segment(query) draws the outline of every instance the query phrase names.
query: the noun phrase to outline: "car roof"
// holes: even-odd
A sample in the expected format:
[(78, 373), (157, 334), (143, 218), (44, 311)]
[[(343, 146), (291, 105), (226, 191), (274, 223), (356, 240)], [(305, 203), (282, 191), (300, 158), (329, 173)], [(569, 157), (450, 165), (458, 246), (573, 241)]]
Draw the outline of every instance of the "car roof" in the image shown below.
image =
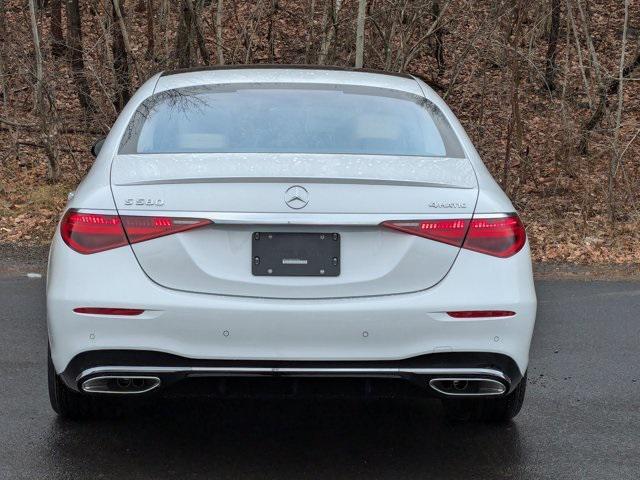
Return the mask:
[(155, 93), (172, 89), (199, 85), (245, 83), (311, 83), (370, 86), (404, 91), (422, 96), (424, 93), (413, 76), (405, 73), (394, 73), (384, 71), (343, 67), (304, 65), (238, 65), (203, 67), (185, 69), (162, 72), (155, 87)]

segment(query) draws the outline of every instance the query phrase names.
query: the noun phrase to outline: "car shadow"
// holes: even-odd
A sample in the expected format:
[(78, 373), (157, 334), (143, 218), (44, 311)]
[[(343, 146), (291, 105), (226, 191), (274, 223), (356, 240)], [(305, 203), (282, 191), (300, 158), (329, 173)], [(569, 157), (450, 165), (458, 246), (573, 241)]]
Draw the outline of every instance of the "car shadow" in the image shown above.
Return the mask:
[(55, 471), (63, 469), (70, 476), (97, 476), (133, 478), (417, 478), (477, 478), (528, 477), (522, 466), (526, 464), (516, 423), (497, 425), (474, 423), (452, 423), (445, 420), (439, 402), (434, 400), (290, 400), (268, 401), (247, 400), (165, 399), (152, 405), (141, 405), (118, 418), (81, 423), (52, 419), (47, 443), (49, 450), (43, 460)]

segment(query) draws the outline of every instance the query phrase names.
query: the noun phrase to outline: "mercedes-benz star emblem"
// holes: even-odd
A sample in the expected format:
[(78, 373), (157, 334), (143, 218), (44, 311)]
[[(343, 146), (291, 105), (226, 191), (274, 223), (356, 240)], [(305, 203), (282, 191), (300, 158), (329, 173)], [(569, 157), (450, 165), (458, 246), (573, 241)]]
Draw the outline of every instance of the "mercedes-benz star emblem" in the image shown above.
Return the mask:
[(285, 193), (285, 202), (290, 208), (295, 209), (299, 209), (304, 208), (308, 204), (309, 200), (309, 194), (307, 190), (303, 187), (295, 185), (287, 189)]

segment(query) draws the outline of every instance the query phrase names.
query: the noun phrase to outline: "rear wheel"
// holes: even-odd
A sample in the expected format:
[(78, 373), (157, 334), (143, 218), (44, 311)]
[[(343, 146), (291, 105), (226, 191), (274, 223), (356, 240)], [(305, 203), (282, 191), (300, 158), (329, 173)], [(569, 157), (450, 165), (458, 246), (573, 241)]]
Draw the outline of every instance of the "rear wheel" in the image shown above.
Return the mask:
[(503, 397), (495, 398), (447, 398), (442, 400), (447, 417), (453, 420), (466, 421), (505, 422), (515, 417), (520, 411), (524, 401), (527, 379), (526, 372), (522, 379), (516, 388), (509, 394)]
[(48, 352), (48, 385), (49, 397), (52, 409), (63, 418), (77, 420), (82, 419), (86, 419), (99, 416), (105, 412), (104, 404), (97, 399), (74, 391), (65, 385), (55, 371), (51, 358), (50, 352)]

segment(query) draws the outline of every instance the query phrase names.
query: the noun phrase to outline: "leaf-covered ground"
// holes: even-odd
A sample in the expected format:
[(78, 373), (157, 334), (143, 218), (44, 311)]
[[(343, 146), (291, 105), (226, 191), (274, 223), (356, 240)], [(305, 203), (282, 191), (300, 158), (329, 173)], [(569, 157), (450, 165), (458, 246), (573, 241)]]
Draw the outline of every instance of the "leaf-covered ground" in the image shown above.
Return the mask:
[[(617, 95), (610, 96), (604, 120), (591, 132), (588, 154), (579, 154), (576, 149), (584, 124), (593, 110), (593, 100), (597, 98), (593, 69), (584, 38), (579, 37), (579, 53), (563, 6), (559, 38), (557, 88), (552, 94), (544, 87), (542, 79), (547, 42), (548, 18), (535, 5), (543, 7), (549, 3), (533, 1), (527, 15), (517, 53), (522, 80), (518, 93), (522, 122), (522, 146), (518, 149), (512, 146), (511, 164), (505, 188), (524, 220), (536, 261), (590, 264), (640, 264), (640, 68), (624, 84), (623, 108), (618, 147), (624, 154), (615, 174), (611, 202), (608, 196), (608, 180), (613, 148)], [(93, 163), (88, 148), (115, 119), (112, 103), (114, 81), (100, 24), (106, 13), (85, 7), (82, 14), (86, 70), (99, 112), (88, 118), (80, 111), (67, 59), (52, 57), (48, 43), (50, 23), (45, 9), (39, 16), (45, 59), (45, 77), (55, 97), (59, 130), (72, 126), (73, 133), (60, 133), (56, 140), (61, 154), (61, 179), (53, 183), (46, 181), (46, 159), (36, 130), (0, 123), (0, 243), (43, 244), (50, 240), (67, 197)], [(503, 22), (488, 26), (489, 2), (454, 1), (449, 9), (443, 36), (445, 67), (437, 73), (431, 49), (425, 48), (407, 68), (423, 75), (434, 83), (458, 116), (496, 179), (502, 179), (512, 105), (513, 70)], [(33, 46), (25, 1), (6, 1), (6, 14), (11, 34), (0, 40), (8, 63), (10, 99), (5, 106), (0, 100), (0, 117), (22, 124), (36, 124), (33, 108)], [(603, 77), (610, 81), (616, 78), (620, 58), (624, 2), (612, 0), (590, 1), (590, 29)], [(275, 63), (303, 63), (307, 38), (307, 1), (281, 0), (276, 17)], [(136, 61), (145, 77), (171, 63), (178, 11), (171, 12), (165, 44), (164, 32), (157, 31), (157, 56), (146, 58), (145, 15), (137, 11), (132, 0), (127, 22)], [(236, 39), (252, 11), (252, 2), (238, 2), (225, 18), (224, 37), (229, 62), (244, 62), (244, 45)], [(352, 65), (354, 2), (346, 1), (331, 64)], [(266, 44), (267, 16), (255, 21), (252, 62), (261, 64), (270, 60)], [(640, 2), (631, 2), (626, 58), (631, 59), (640, 46)], [(365, 67), (381, 68), (375, 29), (367, 23)], [(203, 24), (210, 49), (215, 52), (212, 8), (203, 10)], [(318, 31), (323, 12), (316, 10), (316, 30), (310, 50), (318, 50)], [(585, 75), (590, 89), (584, 87)]]

